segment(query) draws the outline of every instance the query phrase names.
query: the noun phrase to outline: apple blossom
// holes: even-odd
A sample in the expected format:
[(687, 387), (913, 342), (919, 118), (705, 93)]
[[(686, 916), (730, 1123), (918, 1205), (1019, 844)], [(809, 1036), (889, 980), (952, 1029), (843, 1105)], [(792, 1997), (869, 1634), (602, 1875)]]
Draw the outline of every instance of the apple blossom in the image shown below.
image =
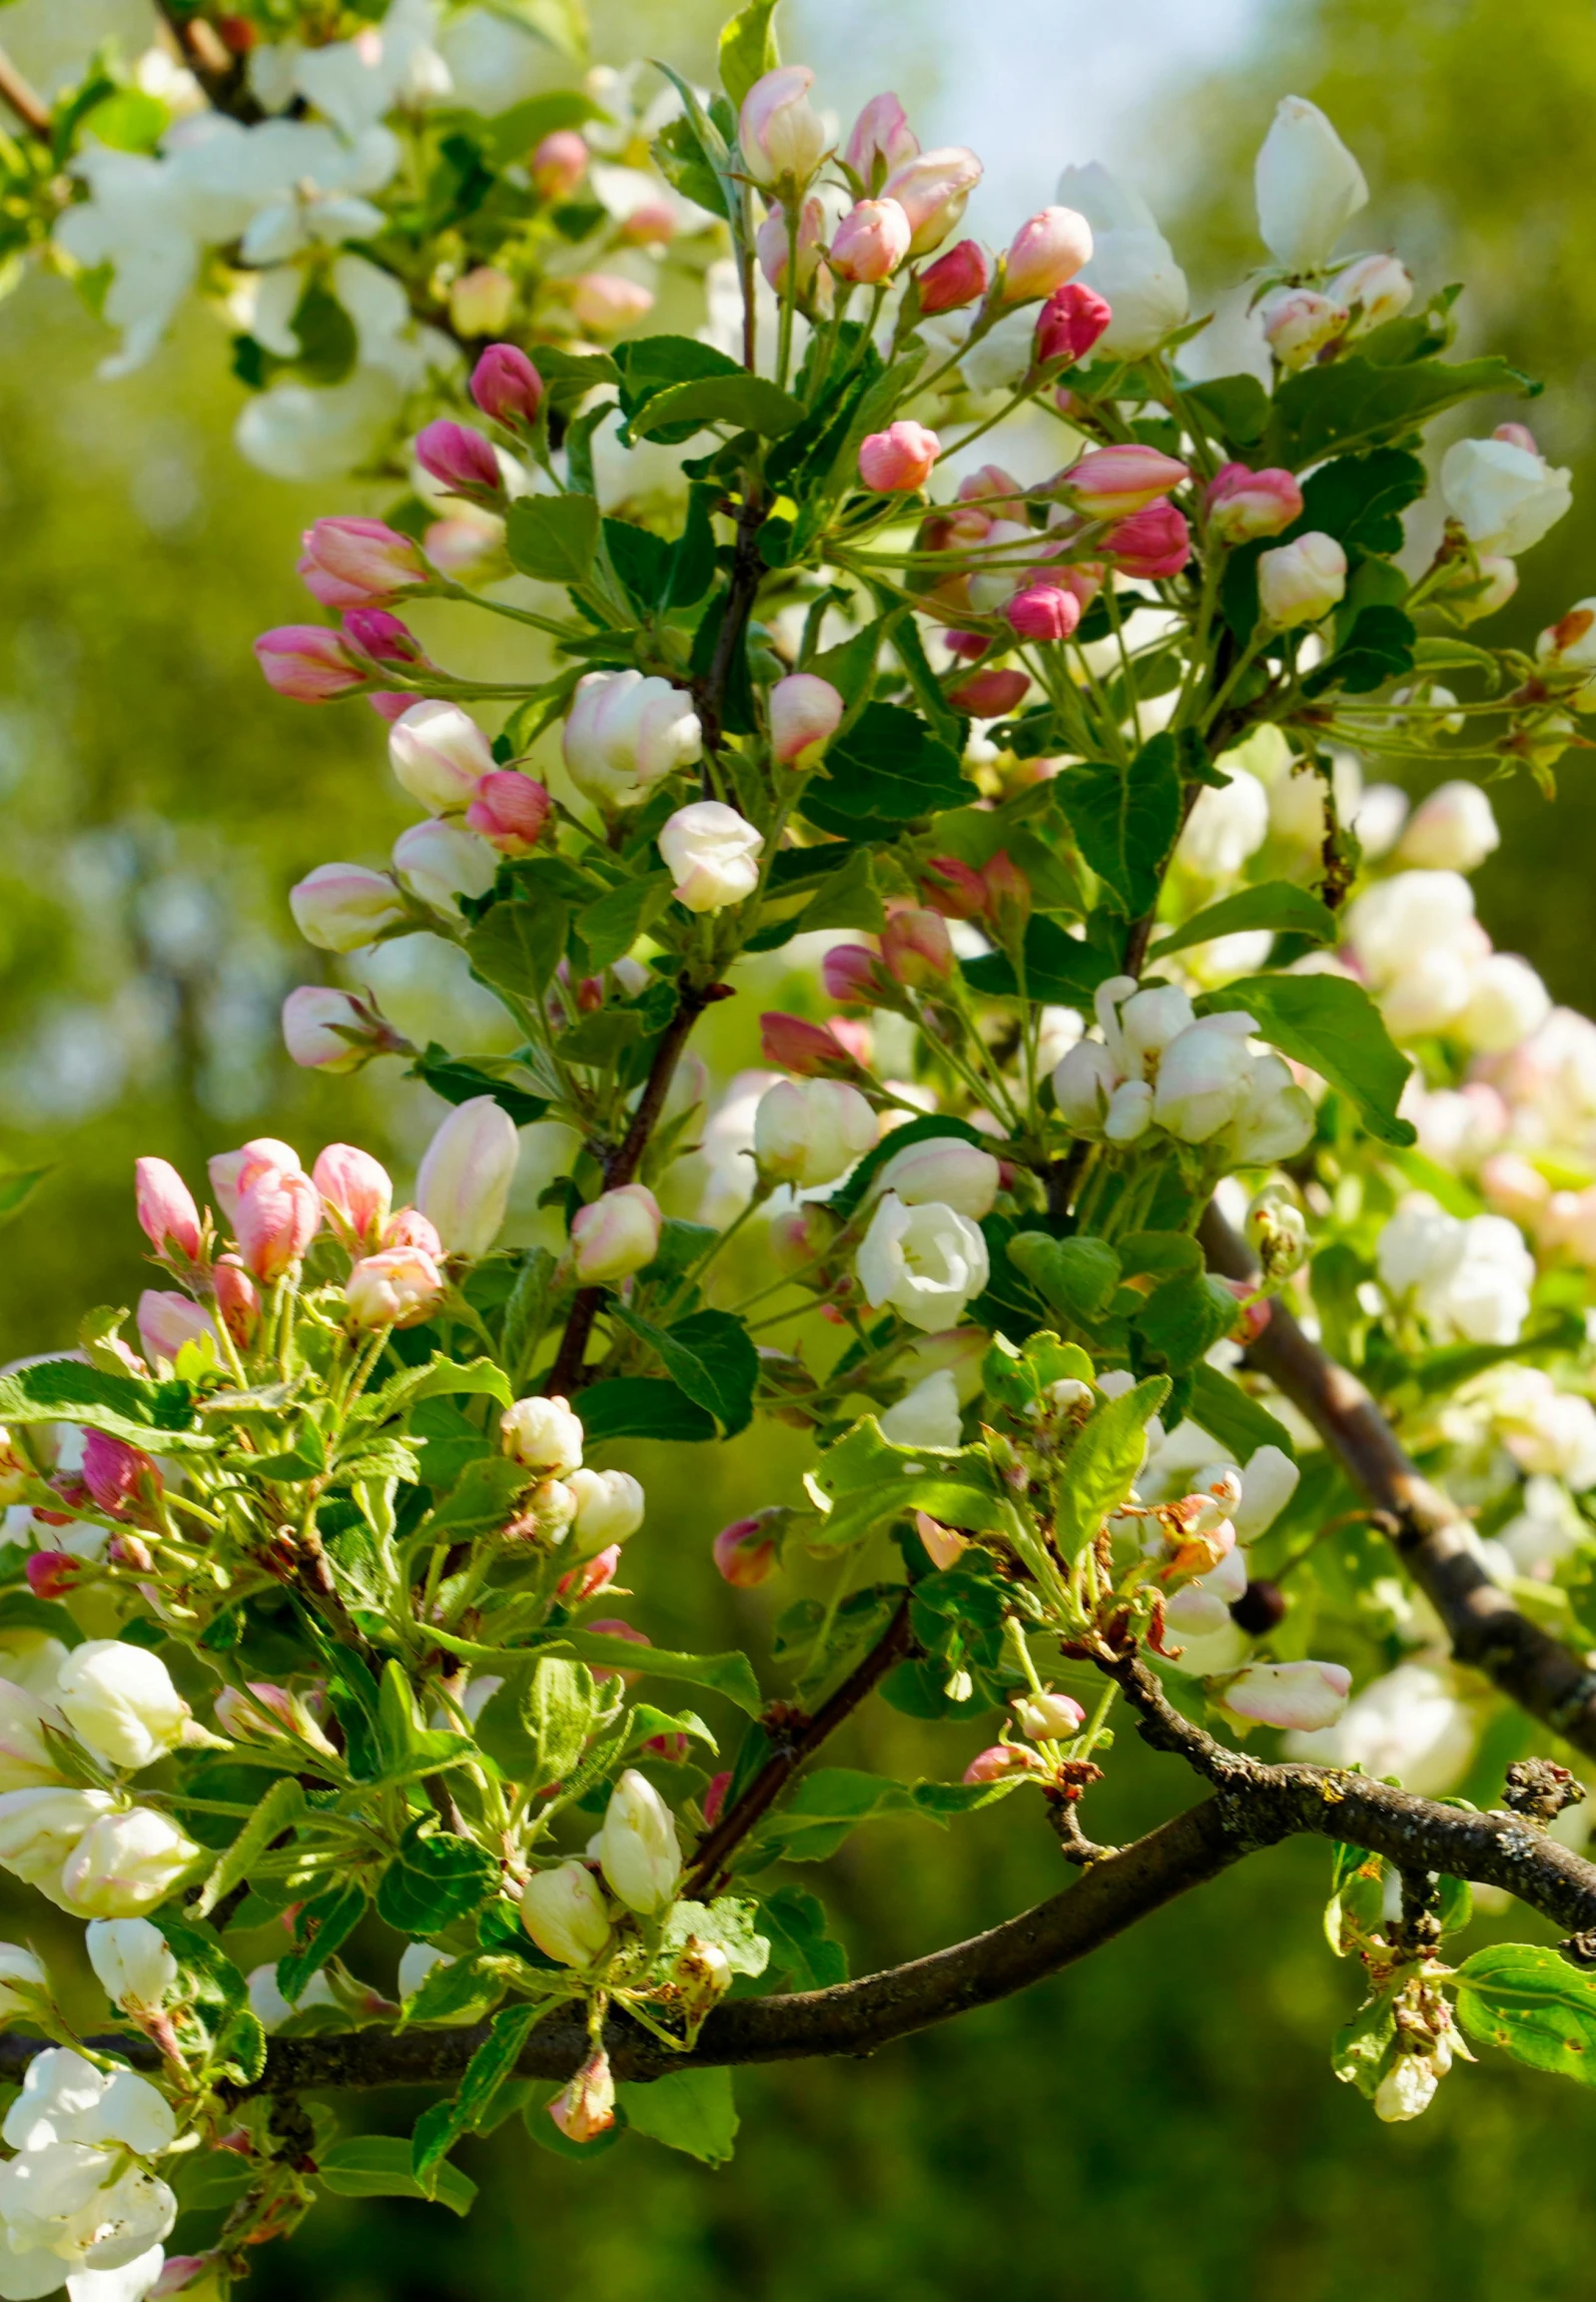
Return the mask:
[(762, 835), (733, 809), (717, 801), (697, 801), (673, 813), (659, 833), (656, 845), (675, 882), (673, 894), (688, 910), (698, 914), (713, 913), (744, 901), (758, 886), (760, 874), (758, 858), (764, 843)]
[(356, 950), (406, 919), (409, 913), (403, 896), (390, 876), (360, 866), (332, 863), (318, 866), (291, 890), (290, 904), (296, 924), (307, 941), (322, 949), (343, 953)]
[(633, 1768), (622, 1772), (610, 1797), (598, 1837), (598, 1853), (603, 1876), (612, 1893), (630, 1910), (648, 1918), (672, 1901), (683, 1866), (673, 1817), (650, 1782)]
[[(964, 308), (986, 297), (991, 281), (991, 265), (985, 250), (974, 240), (961, 241), (918, 275), (917, 286), (920, 310), (927, 318)], [(1057, 357), (1039, 353), (1039, 357)]]
[(1347, 561), (1341, 544), (1328, 535), (1315, 530), (1261, 554), (1256, 565), (1260, 609), (1269, 622), (1282, 630), (1320, 621), (1341, 599), (1346, 589)]
[(743, 100), (738, 120), (738, 143), (749, 174), (759, 186), (801, 190), (814, 175), (831, 146), (824, 125), (807, 100), (815, 75), (807, 67), (788, 66), (769, 71), (754, 83)]
[(1487, 439), (1458, 439), (1447, 449), (1440, 466), (1440, 489), (1446, 505), (1479, 555), (1516, 557), (1537, 543), (1569, 509), (1572, 499), (1569, 471), (1550, 466), (1534, 446), (1497, 436)]
[(831, 683), (815, 674), (801, 672), (782, 677), (770, 691), (769, 709), (772, 750), (776, 763), (807, 773), (822, 757), (846, 710), (842, 697)]
[(474, 1261), (489, 1251), (501, 1228), (519, 1156), (519, 1144), (513, 1120), (491, 1096), (478, 1096), (458, 1105), (438, 1127), (421, 1160), (415, 1187), (416, 1208), (434, 1227), (445, 1253)]
[(762, 1097), (755, 1118), (753, 1153), (761, 1174), (769, 1180), (789, 1182), (800, 1188), (812, 1188), (836, 1180), (877, 1141), (876, 1115), (862, 1094), (848, 1082), (814, 1079), (776, 1082)]
[(479, 357), (472, 371), (469, 387), (472, 399), (483, 414), (509, 428), (533, 424), (543, 397), (543, 382), (529, 358), (510, 344), (490, 344)]
[(1321, 110), (1303, 98), (1291, 96), (1281, 99), (1254, 166), (1259, 235), (1277, 263), (1289, 273), (1313, 272), (1324, 265), (1345, 225), (1369, 200), (1362, 171)]
[(1065, 286), (1092, 258), (1094, 241), (1089, 223), (1078, 212), (1063, 206), (1050, 206), (1029, 219), (1014, 236), (1004, 262), (1003, 295), (1006, 302), (1046, 299)]
[(895, 199), (864, 200), (848, 212), (835, 229), (826, 255), (832, 273), (841, 281), (875, 286), (887, 281), (908, 255), (911, 233), (908, 216)]
[(603, 1892), (586, 1865), (570, 1861), (553, 1870), (534, 1872), (523, 1887), (519, 1906), (520, 1923), (539, 1949), (564, 1965), (588, 1967), (610, 1942), (611, 1928)]
[(921, 256), (940, 246), (959, 223), (969, 198), (984, 172), (977, 156), (965, 147), (949, 147), (908, 157), (888, 175), (882, 188), (883, 196), (897, 201), (907, 213), (912, 229), (911, 254)]
[(575, 1274), (582, 1285), (610, 1284), (639, 1270), (652, 1261), (658, 1252), (662, 1219), (655, 1196), (641, 1183), (629, 1183), (606, 1191), (576, 1211), (569, 1226)]
[(657, 783), (701, 757), (701, 727), (687, 695), (664, 679), (626, 670), (585, 674), (578, 683), (563, 735), (564, 764), (579, 793), (607, 811), (635, 807)]
[(932, 1200), (911, 1207), (889, 1191), (879, 1202), (857, 1256), (858, 1278), (872, 1307), (889, 1306), (926, 1332), (939, 1332), (958, 1324), (968, 1303), (985, 1289), (990, 1272), (986, 1241), (975, 1224), (956, 1209)]
[(937, 435), (917, 422), (899, 419), (882, 432), (867, 435), (859, 450), (859, 475), (865, 487), (876, 492), (913, 492), (923, 487), (942, 451)]

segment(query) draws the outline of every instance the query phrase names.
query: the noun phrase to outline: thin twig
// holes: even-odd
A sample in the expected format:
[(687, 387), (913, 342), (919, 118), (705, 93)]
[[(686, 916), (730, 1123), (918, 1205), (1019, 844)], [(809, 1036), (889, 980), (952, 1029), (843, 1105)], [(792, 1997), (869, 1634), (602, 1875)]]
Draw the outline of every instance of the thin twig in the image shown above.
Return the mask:
[(48, 140), (53, 129), (49, 107), (4, 50), (0, 48), (0, 98), (29, 132), (37, 138)]

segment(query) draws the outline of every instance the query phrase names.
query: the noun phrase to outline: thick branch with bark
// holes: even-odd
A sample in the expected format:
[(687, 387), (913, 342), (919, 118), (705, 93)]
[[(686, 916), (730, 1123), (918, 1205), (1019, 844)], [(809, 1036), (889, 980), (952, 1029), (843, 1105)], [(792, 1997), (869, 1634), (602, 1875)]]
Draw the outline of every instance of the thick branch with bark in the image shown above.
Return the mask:
[[(1480, 1670), (1506, 1695), (1577, 1748), (1596, 1758), (1596, 1675), (1555, 1638), (1519, 1611), (1481, 1565), (1470, 1526), (1444, 1494), (1415, 1467), (1367, 1389), (1308, 1338), (1283, 1302), (1274, 1299), (1267, 1324), (1247, 1349), (1247, 1363), (1266, 1374), (1316, 1428), (1330, 1451), (1373, 1506), (1396, 1551), (1443, 1621), (1458, 1659)], [(1244, 1243), (1210, 1204), (1198, 1230), (1210, 1267), (1229, 1278), (1255, 1279), (1256, 1269)]]

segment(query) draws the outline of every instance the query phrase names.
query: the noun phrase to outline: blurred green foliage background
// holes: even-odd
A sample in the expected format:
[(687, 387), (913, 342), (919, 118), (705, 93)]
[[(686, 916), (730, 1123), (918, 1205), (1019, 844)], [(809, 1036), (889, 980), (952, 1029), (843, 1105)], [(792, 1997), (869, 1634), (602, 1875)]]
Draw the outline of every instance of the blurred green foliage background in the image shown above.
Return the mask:
[[(329, 2202), (292, 2244), (263, 2253), (256, 2290), (329, 2302), (508, 2302), (548, 2289), (627, 2302), (954, 2302), (991, 2286), (1020, 2302), (1202, 2302), (1235, 2291), (1261, 2302), (1551, 2301), (1582, 2289), (1596, 2228), (1587, 2171), (1596, 2118), (1590, 2094), (1500, 2063), (1454, 2075), (1422, 2122), (1388, 2130), (1327, 2073), (1327, 2038), (1357, 1994), (1318, 1932), (1325, 1850), (1298, 1845), (1262, 1858), (1037, 1992), (862, 2063), (741, 2074), (744, 2133), (735, 2164), (718, 2174), (636, 2138), (585, 2170), (536, 2149), (517, 2123), (461, 2154), (484, 2196), (465, 2225), (432, 2208)], [(187, 1167), (254, 1133), (364, 1141), (405, 1162), (427, 1124), (424, 1098), (380, 1073), (328, 1084), (293, 1072), (277, 1046), (281, 994), (321, 969), (295, 941), (283, 899), (294, 877), (332, 855), (379, 860), (401, 819), (376, 720), (358, 706), (312, 713), (266, 695), (248, 650), (256, 630), (304, 612), (293, 570), (297, 532), (318, 511), (371, 509), (358, 490), (301, 492), (251, 474), (229, 443), (236, 394), (216, 326), (196, 316), (148, 371), (118, 385), (94, 380), (107, 340), (60, 282), (33, 281), (0, 312), (0, 1159), (57, 1171), (1, 1249), (0, 1355), (69, 1342), (85, 1304), (132, 1299), (142, 1280), (129, 1186), (134, 1154), (156, 1151)], [(1508, 625), (1524, 639), (1588, 588), (1596, 455), (1586, 392), (1596, 350), (1596, 271), (1578, 190), (1596, 133), (1596, 25), (1586, 0), (1281, 0), (1237, 70), (1149, 110), (1146, 147), (1189, 159), (1190, 197), (1168, 222), (1198, 283), (1221, 283), (1250, 263), (1248, 163), (1274, 100), (1289, 87), (1324, 103), (1361, 156), (1375, 193), (1367, 245), (1399, 244), (1425, 286), (1465, 278), (1464, 328), (1549, 382), (1531, 418), (1552, 458), (1576, 466), (1576, 511), (1531, 558)], [(857, 1968), (915, 1953), (989, 1923), (1064, 1883), (1052, 1837), (1016, 1804), (941, 1838), (923, 1826), (878, 1825), (828, 1868), (825, 1888)], [(791, 1492), (799, 1457), (781, 1434), (644, 1461), (651, 1527), (630, 1558), (642, 1615), (671, 1643), (753, 1641), (790, 1591), (734, 1595), (710, 1573), (706, 1541), (727, 1517)], [(1495, 789), (1506, 844), (1477, 882), (1492, 934), (1535, 960), (1559, 996), (1588, 1006), (1592, 780), (1575, 752), (1554, 812), (1526, 784)], [(702, 73), (718, 8), (615, 0), (598, 11), (598, 51), (614, 60), (659, 45)], [(142, 42), (143, 10), (28, 0), (4, 17), (18, 56), (44, 80), (110, 21)], [(839, 1757), (893, 1771), (957, 1774), (971, 1736), (877, 1711)], [(1124, 1749), (1090, 1823), (1099, 1838), (1127, 1837), (1192, 1794), (1168, 1763)], [(753, 999), (720, 1026), (728, 1064), (751, 1058)], [(399, 2132), (418, 2105), (391, 2098), (351, 2106), (356, 2118)]]

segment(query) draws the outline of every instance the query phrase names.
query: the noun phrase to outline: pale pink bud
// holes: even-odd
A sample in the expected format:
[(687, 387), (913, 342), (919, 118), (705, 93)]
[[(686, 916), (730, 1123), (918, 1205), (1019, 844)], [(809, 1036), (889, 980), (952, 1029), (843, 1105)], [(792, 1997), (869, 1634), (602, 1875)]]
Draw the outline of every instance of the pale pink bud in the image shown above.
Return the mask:
[(405, 902), (391, 877), (357, 865), (333, 862), (318, 867), (290, 890), (290, 909), (304, 939), (321, 949), (345, 953), (375, 941), (385, 929), (399, 924), (408, 916)]
[(202, 1235), (199, 1210), (180, 1174), (168, 1161), (148, 1155), (135, 1160), (136, 1213), (138, 1221), (159, 1256), (192, 1259), (200, 1253)]
[(492, 344), (482, 353), (472, 372), (469, 387), (474, 404), (488, 417), (510, 428), (531, 425), (536, 419), (544, 389), (540, 375), (525, 354), (509, 344)]
[(881, 934), (882, 959), (894, 981), (905, 989), (922, 989), (949, 982), (957, 972), (957, 964), (945, 918), (935, 910), (908, 907), (891, 913)]
[(267, 683), (280, 694), (291, 699), (315, 703), (332, 700), (358, 691), (367, 682), (364, 670), (353, 662), (339, 633), (324, 626), (289, 626), (273, 628), (257, 637), (253, 647)]
[(988, 891), (983, 874), (957, 857), (935, 857), (922, 866), (921, 894), (928, 905), (942, 913), (944, 917), (968, 921), (981, 918), (987, 909)]
[(815, 674), (798, 672), (782, 678), (770, 691), (769, 708), (772, 749), (776, 763), (805, 772), (816, 764), (840, 723), (845, 709), (841, 695), (829, 682)]
[(218, 1204), (229, 1223), (234, 1221), (243, 1193), (269, 1171), (302, 1172), (302, 1165), (297, 1150), (279, 1139), (262, 1138), (252, 1140), (236, 1151), (213, 1155), (208, 1162), (209, 1179)]
[(927, 318), (967, 307), (985, 296), (991, 283), (991, 266), (986, 251), (974, 240), (961, 241), (918, 276), (920, 314)]
[(1122, 518), (1153, 503), (1191, 478), (1190, 467), (1183, 461), (1144, 443), (1091, 450), (1067, 471), (1060, 483), (1077, 509), (1090, 518)]
[(999, 1744), (982, 1751), (967, 1767), (962, 1779), (967, 1784), (983, 1784), (1001, 1781), (1014, 1774), (1038, 1774), (1046, 1772), (1045, 1764), (1037, 1754), (1025, 1746)]
[(824, 125), (807, 99), (815, 74), (804, 66), (787, 66), (766, 73), (748, 90), (739, 113), (738, 142), (749, 175), (762, 187), (807, 185), (830, 148)]
[(577, 1211), (569, 1226), (575, 1271), (581, 1284), (606, 1284), (632, 1274), (653, 1260), (658, 1251), (662, 1218), (655, 1196), (641, 1183), (630, 1183), (605, 1192)]
[(447, 1252), (476, 1260), (489, 1251), (501, 1227), (520, 1151), (514, 1123), (490, 1095), (470, 1099), (449, 1113), (438, 1127), (421, 1161), (416, 1184), (416, 1204), (434, 1225)]
[[(1479, 1170), (1479, 1185), (1492, 1206), (1521, 1225), (1532, 1224), (1549, 1204), (1561, 1214), (1556, 1202), (1574, 1196), (1561, 1191), (1554, 1200), (1547, 1178), (1518, 1152), (1501, 1151), (1484, 1158)], [(1555, 1243), (1549, 1236), (1544, 1243)]]
[(497, 458), (489, 441), (478, 431), (443, 417), (423, 427), (414, 440), (414, 453), (422, 468), (444, 487), (468, 495), (476, 494), (499, 495), (503, 484)]
[(1000, 1184), (1001, 1166), (995, 1154), (957, 1137), (928, 1138), (909, 1145), (889, 1158), (874, 1177), (874, 1187), (895, 1193), (905, 1205), (941, 1204), (978, 1221), (991, 1213)]
[(1013, 1704), (1016, 1722), (1022, 1732), (1032, 1741), (1069, 1740), (1077, 1734), (1085, 1723), (1085, 1712), (1080, 1704), (1068, 1696), (1047, 1691), (1016, 1699)]
[(1510, 420), (1493, 428), (1492, 437), (1517, 447), (1532, 455), (1538, 455), (1539, 451), (1535, 436), (1529, 426)]
[(916, 1532), (935, 1570), (945, 1571), (956, 1565), (959, 1559), (970, 1546), (970, 1538), (943, 1525), (925, 1512), (914, 1513)]
[(262, 1282), (275, 1281), (302, 1259), (322, 1221), (321, 1201), (315, 1185), (304, 1173), (269, 1169), (242, 1192), (234, 1220), (239, 1249), (250, 1272)]
[(779, 1545), (769, 1523), (776, 1514), (767, 1512), (740, 1519), (728, 1525), (714, 1538), (712, 1549), (714, 1564), (725, 1581), (735, 1588), (746, 1589), (759, 1586), (776, 1570), (779, 1559)]
[(216, 1309), (233, 1341), (242, 1349), (249, 1347), (259, 1327), (262, 1309), (260, 1296), (252, 1279), (237, 1256), (229, 1254), (219, 1258), (212, 1273)]
[[(768, 284), (778, 293), (783, 289), (794, 250), (789, 238), (788, 221), (784, 209), (773, 206), (757, 230), (755, 245), (760, 268)], [(824, 211), (818, 199), (807, 199), (800, 214), (796, 239), (796, 292), (806, 296), (818, 270), (823, 252), (826, 225)]]
[(384, 1227), (378, 1243), (385, 1249), (399, 1247), (415, 1247), (430, 1255), (434, 1261), (442, 1262), (444, 1250), (435, 1225), (414, 1206), (406, 1206), (397, 1211)]
[(506, 324), (515, 301), (515, 284), (512, 277), (497, 267), (483, 265), (460, 276), (450, 285), (448, 302), (451, 328), (458, 337), (469, 339), (496, 335)]
[(1005, 608), (1006, 619), (1019, 637), (1036, 642), (1052, 642), (1068, 639), (1080, 624), (1083, 609), (1074, 593), (1049, 580), (1038, 580), (1014, 595)]
[(730, 1769), (713, 1775), (703, 1796), (702, 1811), (706, 1827), (713, 1828), (723, 1810), (727, 1793), (733, 1780)]
[[(455, 516), (431, 520), (424, 531), (423, 548), (430, 567), (443, 574), (456, 574), (473, 567), (491, 555), (501, 539), (502, 529), (492, 513), (478, 512), (476, 506), (466, 506)], [(386, 718), (392, 718), (406, 709), (413, 698), (406, 694), (393, 697), (374, 694), (366, 700)]]
[(961, 220), (970, 195), (983, 174), (981, 161), (968, 148), (942, 148), (907, 160), (889, 175), (883, 188), (884, 196), (896, 200), (907, 212), (912, 229), (911, 254), (919, 256), (939, 247)]
[(574, 1608), (601, 1594), (614, 1581), (622, 1553), (620, 1544), (613, 1544), (562, 1576), (556, 1587), (556, 1596), (569, 1608)]
[(835, 276), (855, 284), (878, 285), (889, 279), (907, 256), (911, 234), (908, 216), (894, 199), (864, 200), (843, 217), (833, 236), (827, 258)]
[(457, 813), (467, 806), (480, 778), (494, 767), (492, 749), (479, 727), (458, 704), (436, 698), (413, 701), (392, 724), (389, 739), (390, 764), (400, 786), (432, 813)]
[(297, 569), (308, 588), (322, 604), (338, 608), (357, 607), (426, 580), (427, 571), (415, 541), (378, 520), (355, 517), (323, 517), (304, 534), (305, 551)]
[(1266, 621), (1281, 629), (1318, 622), (1340, 601), (1346, 589), (1347, 557), (1338, 540), (1315, 530), (1260, 555), (1257, 566), (1259, 604)]
[(540, 142), (532, 155), (530, 170), (535, 189), (545, 201), (563, 200), (580, 184), (588, 166), (588, 150), (583, 138), (573, 130), (559, 130), (551, 133)]
[(661, 858), (673, 876), (675, 899), (695, 914), (714, 913), (743, 901), (754, 892), (759, 882), (763, 836), (737, 811), (715, 800), (696, 801), (672, 813), (656, 837)]
[(860, 477), (865, 487), (876, 492), (913, 492), (924, 486), (942, 450), (938, 435), (912, 419), (899, 419), (882, 432), (868, 435), (860, 447), (858, 462)]
[(579, 2144), (589, 2142), (614, 2124), (615, 2088), (606, 2053), (599, 2047), (589, 2056), (565, 2088), (548, 2106), (548, 2113), (558, 2130), (569, 2140)]
[(879, 954), (868, 946), (856, 944), (833, 945), (823, 956), (821, 969), (822, 983), (828, 997), (843, 1005), (876, 1006), (892, 1000), (893, 985)]
[(1265, 299), (1260, 309), (1264, 337), (1279, 364), (1290, 371), (1306, 366), (1316, 355), (1345, 332), (1349, 321), (1348, 309), (1333, 298), (1305, 289), (1283, 289)]
[(1037, 320), (1034, 358), (1039, 365), (1062, 360), (1073, 362), (1083, 359), (1112, 324), (1112, 307), (1101, 295), (1081, 282), (1073, 282), (1052, 293)]
[(353, 1326), (369, 1331), (385, 1325), (411, 1326), (427, 1318), (443, 1293), (444, 1281), (433, 1258), (419, 1247), (399, 1246), (381, 1250), (354, 1263), (346, 1283), (346, 1296)]
[(1281, 533), (1302, 514), (1302, 492), (1292, 472), (1277, 467), (1254, 471), (1240, 462), (1224, 463), (1208, 486), (1204, 498), (1210, 532), (1227, 545)]
[(761, 1050), (766, 1061), (801, 1077), (831, 1077), (854, 1080), (861, 1068), (830, 1027), (816, 1026), (796, 1017), (776, 1012), (767, 1012), (761, 1016)]
[(839, 1220), (829, 1209), (815, 1202), (803, 1202), (773, 1217), (769, 1225), (767, 1237), (770, 1254), (777, 1267), (790, 1274), (806, 1268), (824, 1256), (839, 1231)]
[(657, 247), (670, 242), (679, 228), (676, 212), (662, 199), (642, 202), (628, 213), (619, 226), (622, 239), (631, 245)]
[(101, 1430), (91, 1429), (85, 1433), (81, 1471), (82, 1480), (97, 1508), (116, 1518), (123, 1515), (130, 1502), (137, 1502), (145, 1491), (160, 1491), (164, 1482), (152, 1457)]
[(1169, 502), (1156, 502), (1117, 522), (1103, 539), (1103, 548), (1118, 568), (1128, 575), (1145, 578), (1166, 577), (1180, 572), (1191, 558), (1191, 526), (1183, 513)]
[(1060, 206), (1050, 206), (1028, 219), (1013, 239), (1005, 262), (1003, 298), (1007, 304), (1047, 298), (1070, 281), (1092, 259), (1093, 233), (1086, 219), (1076, 211)]
[(653, 307), (655, 299), (650, 289), (620, 275), (584, 272), (571, 282), (571, 302), (574, 316), (581, 327), (595, 333), (614, 333), (639, 323)]
[(1030, 674), (1015, 667), (992, 666), (975, 674), (948, 692), (948, 701), (958, 710), (977, 718), (991, 719), (1005, 716), (1017, 708), (1031, 686)]
[(1312, 1732), (1334, 1725), (1345, 1709), (1350, 1687), (1350, 1673), (1341, 1665), (1307, 1660), (1282, 1664), (1252, 1663), (1226, 1684), (1220, 1699), (1224, 1709), (1237, 1717), (1278, 1728)]
[(815, 1188), (837, 1179), (874, 1146), (878, 1136), (874, 1111), (858, 1089), (845, 1081), (823, 1080), (777, 1081), (763, 1094), (755, 1114), (753, 1153), (761, 1175), (767, 1182), (784, 1181), (800, 1188)]
[(338, 1234), (348, 1243), (369, 1246), (375, 1243), (389, 1219), (393, 1193), (392, 1179), (380, 1161), (360, 1148), (337, 1143), (322, 1150), (311, 1174)]
[(530, 776), (516, 770), (494, 769), (480, 776), (464, 818), (466, 826), (502, 854), (519, 857), (531, 853), (538, 844), (553, 802), (545, 786)]
[(874, 96), (861, 111), (849, 135), (843, 156), (846, 165), (870, 193), (892, 171), (918, 155), (920, 147), (898, 97), (890, 92)]
[(332, 1074), (350, 1073), (360, 1068), (375, 1055), (403, 1047), (361, 999), (335, 987), (304, 986), (293, 991), (285, 1001), (282, 1016), (284, 1043), (292, 1061), (301, 1067), (322, 1070)]
[(205, 1336), (215, 1337), (215, 1326), (204, 1307), (178, 1292), (146, 1289), (141, 1293), (135, 1315), (146, 1357), (174, 1363), (185, 1344)]

